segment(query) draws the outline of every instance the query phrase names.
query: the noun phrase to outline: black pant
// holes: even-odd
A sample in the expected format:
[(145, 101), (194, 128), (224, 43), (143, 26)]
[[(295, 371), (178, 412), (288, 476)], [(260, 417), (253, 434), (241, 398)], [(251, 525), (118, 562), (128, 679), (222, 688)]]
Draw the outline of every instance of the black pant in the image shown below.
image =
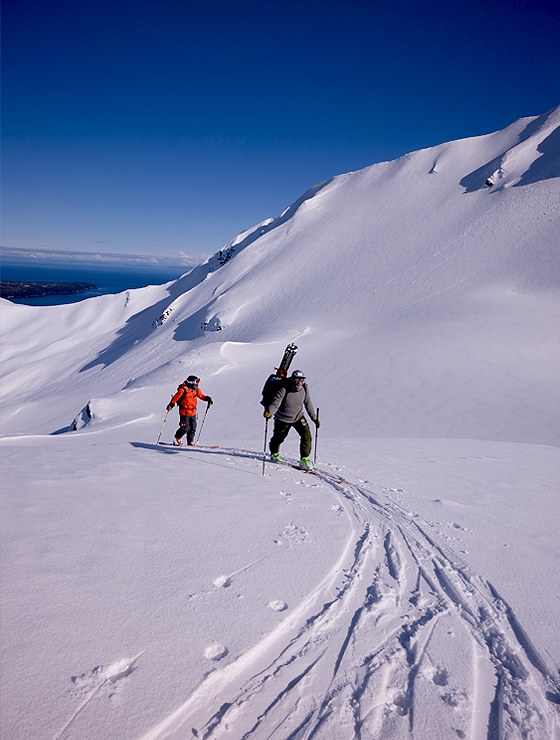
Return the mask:
[(294, 428), (300, 436), (300, 458), (309, 457), (312, 446), (312, 439), (310, 430), (305, 417), (302, 416), (298, 421), (291, 423), (283, 422), (276, 419), (274, 423), (274, 428), (273, 435), (270, 441), (269, 447), (271, 454), (275, 454), (279, 452), (280, 445), (284, 442), (291, 428)]
[(186, 433), (187, 436), (187, 442), (190, 443), (194, 442), (194, 440), (197, 424), (197, 419), (196, 415), (190, 416), (180, 416), (180, 425), (175, 434), (175, 437), (180, 440)]

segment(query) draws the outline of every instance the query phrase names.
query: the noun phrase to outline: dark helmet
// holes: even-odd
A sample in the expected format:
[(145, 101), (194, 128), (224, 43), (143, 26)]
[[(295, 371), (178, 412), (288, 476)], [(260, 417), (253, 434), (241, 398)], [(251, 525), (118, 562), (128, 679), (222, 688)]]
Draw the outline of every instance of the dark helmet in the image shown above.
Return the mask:
[(305, 380), (306, 378), (304, 374), (301, 370), (294, 370), (291, 376), (293, 380)]
[(185, 382), (192, 385), (194, 384), (198, 384), (200, 381), (200, 380), (197, 376), (191, 375), (186, 379), (186, 381)]

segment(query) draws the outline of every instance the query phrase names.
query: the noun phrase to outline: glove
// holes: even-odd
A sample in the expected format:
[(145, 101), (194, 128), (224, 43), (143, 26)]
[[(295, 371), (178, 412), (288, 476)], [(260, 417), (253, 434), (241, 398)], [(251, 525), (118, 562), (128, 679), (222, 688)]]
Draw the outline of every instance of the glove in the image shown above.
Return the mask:
[(320, 423), (319, 419), (315, 418), (313, 421), (318, 429), (320, 427)]
[(171, 403), (169, 403), (166, 408), (168, 412), (169, 411), (173, 409), (172, 408), (175, 406)]
[(213, 401), (211, 397), (207, 396), (206, 398), (206, 402), (207, 402), (209, 408), (212, 404), (213, 406)]
[(264, 418), (268, 419), (271, 418), (272, 414), (271, 413), (268, 409), (266, 410), (265, 410), (263, 414)]

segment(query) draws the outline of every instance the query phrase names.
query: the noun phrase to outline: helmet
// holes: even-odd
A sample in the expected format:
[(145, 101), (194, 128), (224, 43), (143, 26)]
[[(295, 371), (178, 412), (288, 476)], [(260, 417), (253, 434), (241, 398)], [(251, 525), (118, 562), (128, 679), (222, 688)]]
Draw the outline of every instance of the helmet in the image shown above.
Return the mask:
[(191, 375), (186, 379), (185, 383), (196, 384), (194, 383), (198, 384), (200, 381), (200, 380), (197, 376)]
[(306, 379), (304, 373), (300, 370), (294, 370), (291, 377), (295, 380), (304, 380)]

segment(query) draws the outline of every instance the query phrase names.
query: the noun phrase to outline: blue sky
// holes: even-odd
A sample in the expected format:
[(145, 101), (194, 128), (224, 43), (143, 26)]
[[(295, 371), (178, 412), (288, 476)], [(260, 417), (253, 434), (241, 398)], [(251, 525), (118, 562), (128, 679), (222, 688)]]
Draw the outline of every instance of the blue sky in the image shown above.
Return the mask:
[(476, 0), (377, 3), (373, 0), (355, 2), (212, 0), (106, 1), (82, 5), (63, 1), (5, 0), (3, 7), (3, 216), (2, 245), (13, 248), (174, 256), (214, 253), (242, 230), (279, 214), (314, 183), (441, 142), (493, 132), (524, 116), (539, 115), (560, 104), (560, 15), (548, 1)]

